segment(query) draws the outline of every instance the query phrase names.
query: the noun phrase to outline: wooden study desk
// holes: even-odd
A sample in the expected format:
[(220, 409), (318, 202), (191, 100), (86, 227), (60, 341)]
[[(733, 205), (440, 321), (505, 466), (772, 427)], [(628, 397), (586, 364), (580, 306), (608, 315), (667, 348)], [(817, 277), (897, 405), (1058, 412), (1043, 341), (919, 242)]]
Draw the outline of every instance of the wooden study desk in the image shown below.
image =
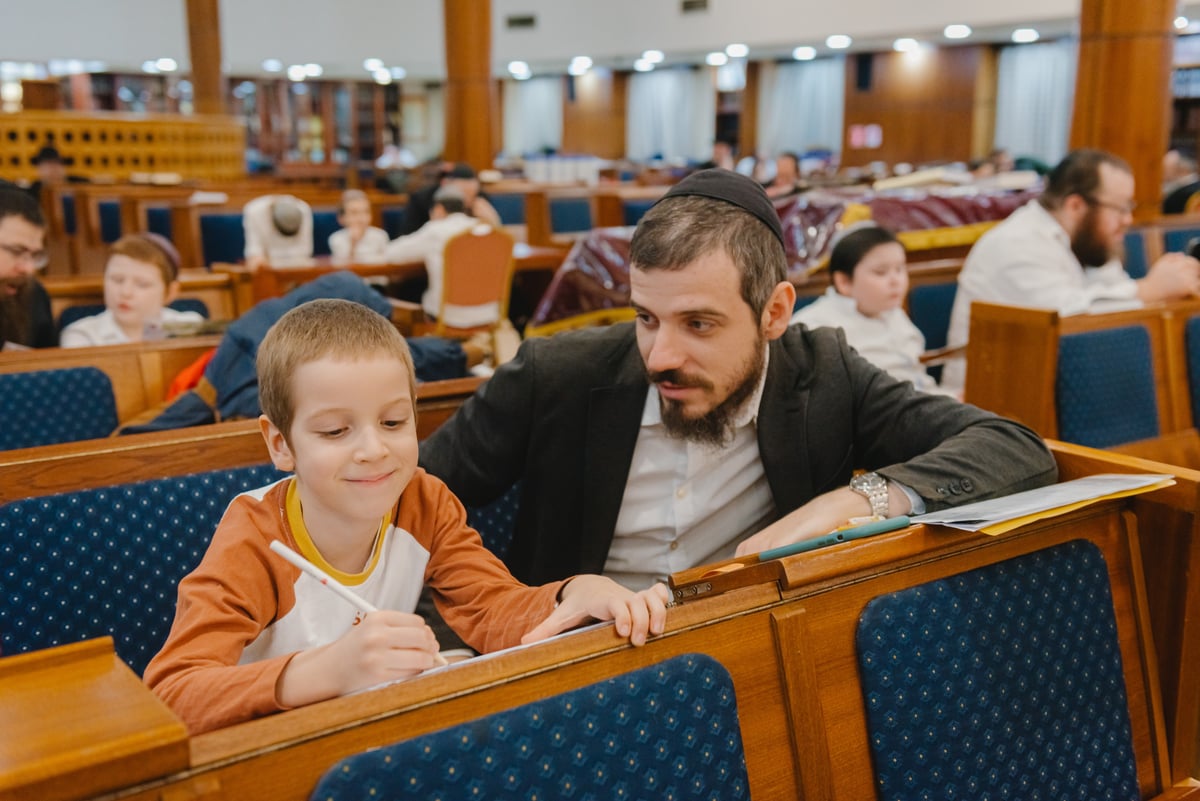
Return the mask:
[[(717, 595), (699, 597), (669, 610), (667, 631), (641, 648), (629, 647), (607, 626), (485, 659), (473, 660), (397, 685), (336, 699), (190, 738), (187, 767), (127, 782), (114, 797), (144, 801), (172, 799), (306, 799), (320, 776), (338, 759), (373, 747), (413, 737), (616, 676), (680, 654), (699, 653), (715, 659), (730, 673), (735, 690), (751, 796), (756, 799), (859, 799), (875, 797), (874, 773), (855, 637), (859, 616), (871, 598), (1009, 561), (1082, 540), (1101, 554), (1111, 590), (1139, 798), (1198, 798), (1200, 787), (1194, 780), (1197, 713), (1194, 695), (1184, 699), (1191, 706), (1174, 710), (1174, 741), (1167, 737), (1138, 541), (1160, 535), (1144, 526), (1134, 501), (1107, 500), (993, 538), (939, 527), (918, 526), (785, 559), (769, 581), (759, 576)], [(1058, 453), (1064, 473), (1105, 463), (1105, 454), (1085, 450)], [(1192, 476), (1164, 493), (1166, 503), (1194, 501), (1198, 482)], [(94, 698), (98, 716), (119, 714), (127, 701)], [(22, 726), (3, 725), (0, 738), (23, 738)], [(1038, 603), (1070, 603), (1071, 597), (1055, 597)], [(130, 703), (147, 691), (132, 687)], [(1193, 640), (1197, 621), (1188, 622)], [(97, 797), (81, 791), (74, 798)], [(1003, 626), (1002, 620), (978, 624)]]

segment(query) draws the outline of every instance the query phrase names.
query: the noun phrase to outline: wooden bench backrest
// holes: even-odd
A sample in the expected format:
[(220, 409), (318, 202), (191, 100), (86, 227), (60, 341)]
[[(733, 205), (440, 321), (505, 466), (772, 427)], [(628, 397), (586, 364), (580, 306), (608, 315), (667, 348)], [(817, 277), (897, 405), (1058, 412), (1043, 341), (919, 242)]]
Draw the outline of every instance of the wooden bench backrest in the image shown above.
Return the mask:
[(163, 401), (170, 383), (180, 371), (219, 343), (217, 335), (118, 345), (67, 349), (60, 348), (0, 353), (0, 373), (14, 373), (82, 366), (94, 366), (106, 373), (112, 382), (119, 421), (124, 422)]

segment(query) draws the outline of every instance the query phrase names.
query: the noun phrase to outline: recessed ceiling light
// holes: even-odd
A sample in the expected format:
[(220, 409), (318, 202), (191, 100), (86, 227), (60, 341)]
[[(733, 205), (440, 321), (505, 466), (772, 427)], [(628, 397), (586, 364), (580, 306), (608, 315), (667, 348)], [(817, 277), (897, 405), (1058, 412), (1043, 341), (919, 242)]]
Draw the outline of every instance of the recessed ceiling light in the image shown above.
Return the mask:
[(508, 71), (515, 77), (519, 77), (523, 75), (527, 77), (530, 73), (529, 65), (523, 61), (515, 60), (508, 63), (507, 67)]
[(373, 77), (376, 82), (381, 85), (389, 85), (393, 80), (391, 72), (387, 69), (381, 66), (379, 68), (373, 71)]
[(287, 75), (289, 79), (295, 82), (303, 81), (307, 74), (304, 65), (294, 64), (287, 67)]
[(749, 49), (747, 45), (739, 43), (726, 45), (725, 54), (731, 58), (745, 58), (749, 53)]
[(1181, 15), (1174, 18), (1174, 27), (1178, 30), (1183, 30), (1188, 27), (1189, 21), (1186, 16)]
[(728, 63), (728, 56), (723, 52), (709, 52), (705, 59), (706, 63), (711, 66), (721, 66)]
[(972, 31), (970, 26), (963, 24), (950, 24), (945, 27), (943, 33), (944, 37), (950, 39), (963, 39), (967, 38), (971, 35)]
[(308, 77), (320, 77), (323, 73), (323, 69), (321, 65), (314, 63), (306, 63), (304, 66), (305, 75)]
[(1030, 28), (1017, 28), (1013, 33), (1011, 38), (1014, 43), (1030, 43), (1035, 42), (1041, 37), (1036, 29)]
[(283, 65), (279, 59), (269, 58), (263, 61), (261, 66), (265, 72), (274, 73), (282, 71)]
[(635, 61), (634, 65), (634, 69), (639, 72), (648, 72), (654, 69), (654, 63), (643, 57)]
[(846, 49), (851, 45), (852, 41), (851, 36), (840, 34), (835, 34), (827, 37), (825, 44), (832, 49)]
[(893, 43), (893, 49), (898, 52), (915, 52), (921, 47), (916, 39), (905, 37), (896, 39)]
[(816, 48), (809, 46), (798, 46), (793, 50), (792, 55), (795, 60), (805, 61), (814, 59), (817, 54)]
[(382, 59), (376, 58), (368, 58), (363, 61), (363, 68), (367, 71), (373, 73), (384, 67), (384, 63)]
[(407, 75), (406, 69), (401, 66), (394, 66), (390, 68), (389, 72), (393, 80), (403, 80)]
[(593, 66), (593, 61), (590, 57), (584, 56), (577, 56), (572, 59), (568, 68), (568, 74), (575, 76), (579, 76), (584, 74)]
[(651, 65), (661, 63), (665, 58), (664, 53), (660, 50), (651, 49), (643, 52), (642, 59)]
[(178, 66), (176, 60), (168, 57), (164, 57), (156, 60), (155, 65), (160, 72), (174, 72)]

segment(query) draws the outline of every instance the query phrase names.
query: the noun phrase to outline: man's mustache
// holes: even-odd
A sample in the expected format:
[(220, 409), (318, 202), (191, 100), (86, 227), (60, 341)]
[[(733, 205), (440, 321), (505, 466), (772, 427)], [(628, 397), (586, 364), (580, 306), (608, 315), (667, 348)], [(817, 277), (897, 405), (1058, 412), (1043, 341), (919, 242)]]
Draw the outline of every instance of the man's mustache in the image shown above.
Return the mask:
[(648, 372), (648, 378), (651, 383), (657, 384), (668, 383), (678, 387), (697, 388), (711, 391), (714, 387), (711, 382), (701, 377), (689, 375), (677, 369), (669, 369), (669, 370)]

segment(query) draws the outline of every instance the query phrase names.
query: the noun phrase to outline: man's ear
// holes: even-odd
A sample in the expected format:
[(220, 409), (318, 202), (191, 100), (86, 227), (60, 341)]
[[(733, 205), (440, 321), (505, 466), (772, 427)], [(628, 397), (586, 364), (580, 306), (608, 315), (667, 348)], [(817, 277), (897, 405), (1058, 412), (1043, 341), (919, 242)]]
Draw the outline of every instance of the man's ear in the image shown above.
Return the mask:
[(796, 294), (794, 285), (788, 281), (782, 281), (776, 285), (768, 299), (762, 314), (762, 328), (764, 335), (767, 339), (775, 339), (783, 335), (789, 325), (795, 304)]
[(277, 469), (287, 472), (295, 472), (295, 460), (287, 441), (282, 432), (264, 415), (260, 415), (259, 419), (260, 429), (267, 447), (271, 460)]

